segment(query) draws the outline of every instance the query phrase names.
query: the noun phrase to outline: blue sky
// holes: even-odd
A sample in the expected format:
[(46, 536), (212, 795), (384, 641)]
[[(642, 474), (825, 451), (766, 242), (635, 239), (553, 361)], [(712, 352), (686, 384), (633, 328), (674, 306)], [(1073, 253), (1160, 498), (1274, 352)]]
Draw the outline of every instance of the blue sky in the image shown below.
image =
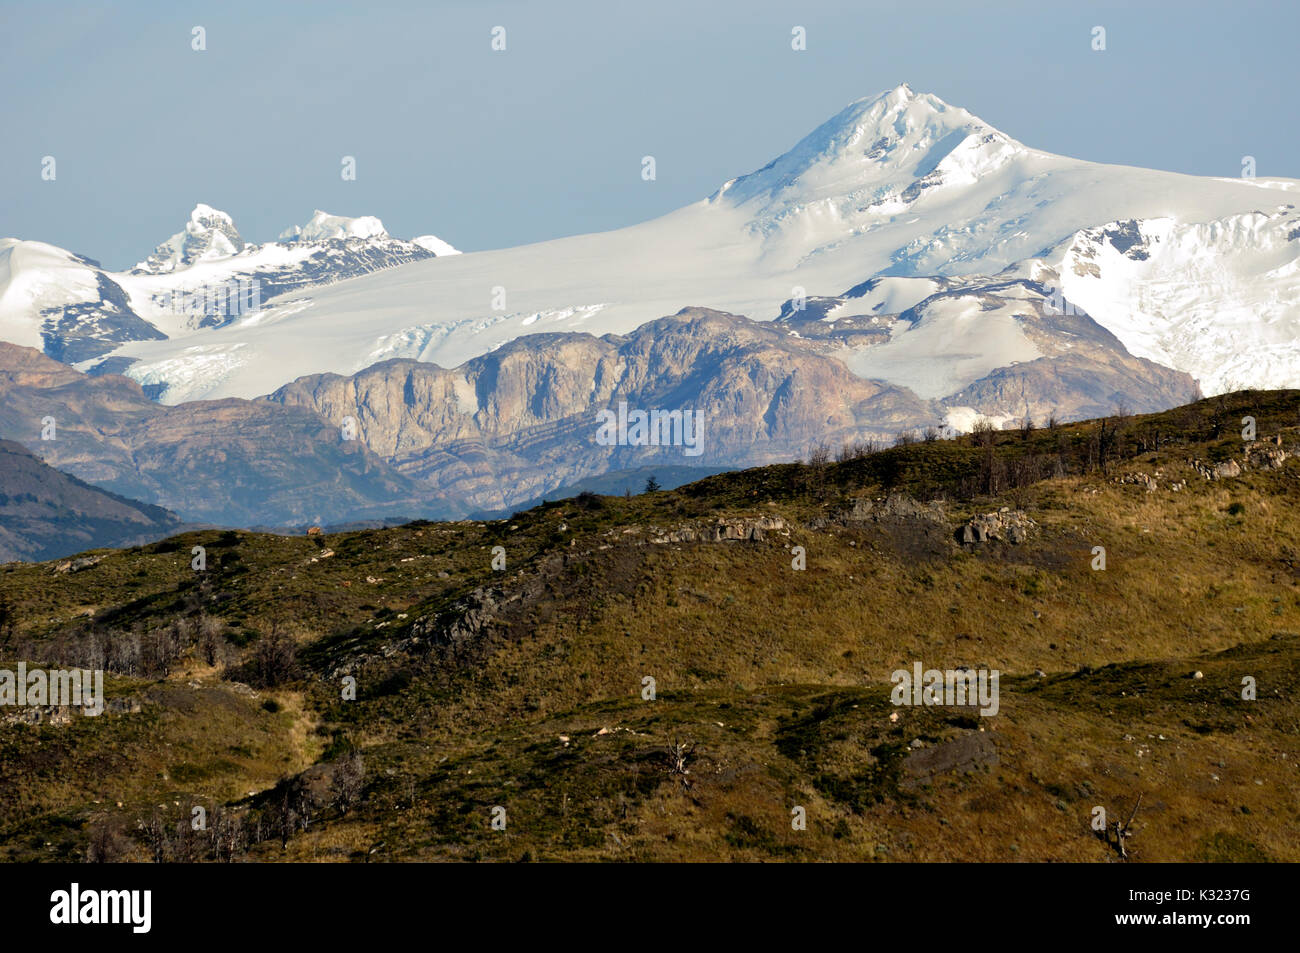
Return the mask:
[[(728, 179), (762, 166), (849, 102), (904, 82), (967, 109), (1030, 146), (1088, 159), (1210, 175), (1238, 176), (1244, 154), (1256, 157), (1258, 175), (1300, 177), (1300, 133), (1296, 105), (1300, 4), (1289, 2), (861, 2), (601, 2), (243, 3), (5, 3), (0, 3), (0, 79), (6, 92), (0, 155), (0, 235), (48, 241), (121, 268), (135, 262), (179, 228), (196, 201), (229, 211), (246, 240), (267, 241), (319, 208), (342, 215), (377, 214), (394, 236), (434, 233), (466, 251), (494, 248), (636, 223), (700, 199)], [(657, 181), (641, 180), (641, 156), (656, 156)], [(340, 179), (342, 156), (356, 156), (357, 180)], [(794, 25), (807, 28), (807, 51), (790, 49)], [(507, 50), (492, 52), (490, 30), (506, 27)], [(57, 180), (41, 181), (41, 159), (56, 158)], [(1105, 26), (1107, 51), (1091, 50), (1091, 30)], [(191, 29), (205, 27), (207, 50), (191, 50)]]

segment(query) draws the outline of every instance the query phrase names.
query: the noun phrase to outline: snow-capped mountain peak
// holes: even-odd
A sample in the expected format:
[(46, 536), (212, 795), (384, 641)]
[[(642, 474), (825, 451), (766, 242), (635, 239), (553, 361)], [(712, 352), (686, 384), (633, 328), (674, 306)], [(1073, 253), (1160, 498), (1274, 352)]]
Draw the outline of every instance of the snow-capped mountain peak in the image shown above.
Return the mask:
[(249, 243), (241, 237), (230, 214), (200, 202), (193, 208), (183, 228), (157, 247), (152, 255), (124, 274), (109, 272), (90, 259), (42, 243), (0, 238), (0, 337), (11, 342), (43, 349), (48, 355), (70, 362), (92, 361), (126, 342), (170, 340), (224, 325), (259, 309), (260, 302), (291, 291), (297, 292), (421, 260), (459, 254), (452, 246), (431, 234), (412, 240), (392, 239), (376, 216), (349, 218), (317, 210), (306, 224), (286, 231), (279, 242)]
[(449, 243), (433, 235), (423, 235), (410, 239), (413, 243), (431, 252), (436, 256), (441, 257), (452, 255), (458, 255), (462, 253)]
[[(900, 236), (926, 220), (940, 223), (963, 219), (992, 220), (998, 213), (980, 210), (1019, 183), (1029, 182), (1042, 170), (1069, 160), (1032, 150), (965, 110), (902, 84), (877, 96), (858, 100), (841, 110), (763, 168), (727, 183), (707, 201), (713, 208), (734, 210), (745, 218), (747, 232), (762, 239), (765, 257), (788, 267), (836, 252), (848, 241), (887, 228)], [(960, 249), (952, 242), (909, 248), (899, 257), (898, 271), (937, 272), (957, 254), (963, 256), (1015, 231), (999, 234), (1000, 221), (989, 234), (959, 236)], [(908, 240), (924, 236), (929, 229), (918, 229)]]
[(217, 227), (223, 225), (233, 227), (233, 220), (229, 214), (202, 203), (197, 203), (195, 207), (190, 214), (188, 227), (205, 228)]
[(372, 216), (365, 216), (353, 218), (331, 215), (319, 209), (314, 211), (313, 217), (303, 226), (293, 226), (281, 233), (279, 237), (280, 241), (299, 242), (308, 242), (355, 238), (368, 239), (385, 239), (389, 236), (379, 218)]
[(201, 261), (219, 260), (237, 254), (245, 248), (245, 243), (228, 214), (200, 202), (194, 207), (183, 229), (156, 247), (152, 255), (135, 266), (134, 271), (158, 274), (168, 273)]
[(830, 197), (871, 202), (901, 195), (917, 182), (925, 181), (924, 188), (943, 182), (945, 172), (958, 172), (960, 178), (999, 164), (1026, 148), (962, 108), (953, 107), (932, 94), (917, 94), (905, 83), (880, 95), (856, 100), (808, 134), (791, 149), (758, 171), (728, 182), (715, 195), (738, 205), (753, 201), (768, 209)]
[[(432, 261), (451, 252), (431, 235), (408, 241), (386, 238), (380, 221), (316, 214), (287, 241), (248, 246), (237, 255), (168, 273), (99, 277), (76, 270), (77, 293), (33, 292), (51, 281), (16, 265), (36, 254), (10, 255), (12, 317), (0, 322), (87, 366), (119, 368), (170, 403), (193, 399), (266, 395), (296, 377), (325, 372), (352, 374), (382, 359), (402, 357), (454, 367), (527, 334), (563, 331), (622, 334), (691, 303), (761, 319), (776, 318), (791, 299), (833, 298), (840, 327), (820, 335), (848, 367), (946, 399), (949, 386), (970, 390), (997, 360), (1032, 365), (1096, 322), (1138, 357), (1193, 374), (1210, 391), (1243, 386), (1295, 386), (1300, 374), (1300, 222), (1292, 205), (1300, 180), (1207, 178), (1089, 162), (1029, 148), (964, 110), (902, 85), (845, 107), (764, 168), (732, 181), (711, 198), (626, 229)], [(262, 308), (249, 315), (188, 307), (209, 285), (256, 279)], [(989, 383), (984, 396), (961, 397), (983, 413), (1024, 414), (996, 403), (1011, 391)], [(1047, 296), (1081, 306), (1088, 319), (1044, 312)], [(123, 331), (121, 298), (151, 327)], [(510, 290), (507, 310), (486, 294), (497, 285)], [(196, 224), (221, 231), (214, 214), (198, 214)], [(1007, 290), (1011, 280), (1033, 281), (1038, 289)], [(961, 293), (922, 307), (923, 299), (946, 291)], [(948, 362), (938, 378), (924, 362)], [(59, 288), (74, 280), (60, 264)]]

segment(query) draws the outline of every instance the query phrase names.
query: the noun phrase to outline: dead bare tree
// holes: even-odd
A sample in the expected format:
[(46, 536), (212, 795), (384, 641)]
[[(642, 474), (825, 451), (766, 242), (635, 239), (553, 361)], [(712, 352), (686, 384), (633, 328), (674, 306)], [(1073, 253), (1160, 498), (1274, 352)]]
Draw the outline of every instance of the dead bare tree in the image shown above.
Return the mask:
[(287, 849), (288, 841), (294, 834), (300, 820), (297, 808), (297, 801), (292, 783), (284, 780), (281, 784), (280, 798), (275, 806), (276, 810), (276, 822), (283, 849)]
[(690, 787), (690, 782), (685, 778), (689, 773), (688, 762), (693, 755), (696, 747), (695, 742), (680, 742), (675, 737), (668, 746), (666, 753), (669, 767), (669, 774), (682, 780), (683, 786)]
[(837, 462), (843, 462), (860, 459), (881, 450), (879, 442), (874, 439), (866, 440), (856, 440), (845, 443), (837, 456)]
[(155, 808), (149, 820), (142, 825), (153, 863), (162, 863), (166, 861), (169, 851), (169, 842), (167, 824), (160, 812)]
[(197, 626), (198, 633), (197, 644), (201, 656), (206, 664), (210, 666), (215, 665), (220, 659), (224, 644), (223, 633), (224, 625), (219, 618), (202, 615), (199, 620)]
[(124, 832), (121, 819), (116, 817), (105, 817), (92, 823), (90, 827), (85, 859), (89, 863), (118, 863), (126, 860), (130, 850), (130, 843)]
[(13, 633), (16, 615), (13, 605), (0, 598), (0, 647), (7, 646)]
[(364, 788), (365, 771), (363, 758), (360, 752), (353, 751), (334, 765), (331, 774), (331, 791), (335, 805), (342, 815), (346, 815), (358, 801)]
[(1113, 827), (1104, 833), (1107, 844), (1113, 847), (1122, 860), (1130, 859), (1126, 842), (1132, 835), (1131, 827), (1142, 802), (1143, 795), (1139, 795), (1129, 816), (1122, 824), (1117, 819), (1114, 823)]
[(218, 808), (209, 831), (210, 852), (213, 859), (219, 862), (232, 863), (245, 844), (245, 833), (243, 827), (243, 819), (240, 815)]
[(975, 422), (970, 433), (971, 446), (993, 447), (995, 441), (994, 430), (991, 422), (986, 419), (980, 419)]
[(171, 841), (172, 860), (181, 863), (192, 863), (198, 859), (198, 838), (193, 828), (191, 819), (183, 818), (174, 825), (174, 836)]
[(258, 687), (274, 688), (289, 680), (294, 674), (296, 666), (296, 646), (294, 640), (280, 628), (279, 623), (272, 623), (270, 631), (259, 640), (253, 651), (253, 678)]

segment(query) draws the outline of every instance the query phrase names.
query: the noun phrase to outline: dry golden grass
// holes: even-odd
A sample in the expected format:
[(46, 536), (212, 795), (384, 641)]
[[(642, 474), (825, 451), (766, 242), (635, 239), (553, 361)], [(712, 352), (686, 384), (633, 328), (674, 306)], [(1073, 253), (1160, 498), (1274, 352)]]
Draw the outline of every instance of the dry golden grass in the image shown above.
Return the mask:
[[(789, 466), (714, 477), (690, 488), (626, 500), (560, 501), (498, 523), (424, 524), (316, 539), (201, 533), (214, 570), (200, 589), (186, 566), (190, 538), (112, 555), (90, 571), (53, 577), (45, 566), (0, 570), (0, 598), (16, 608), (16, 633), (51, 646), (96, 606), (96, 623), (148, 627), (193, 610), (219, 617), (245, 652), (275, 624), (299, 645), (300, 678), (254, 697), (188, 656), (166, 681), (117, 680), (114, 690), (142, 696), (143, 713), (5, 734), (0, 765), (21, 781), (0, 815), (0, 843), (12, 858), (78, 857), (89, 823), (108, 813), (135, 824), (159, 804), (224, 803), (239, 812), (272, 807), (277, 782), (357, 748), (367, 764), (364, 797), (346, 816), (327, 804), (283, 848), (278, 837), (248, 847), (251, 860), (1116, 860), (1116, 852), (1090, 829), (1093, 808), (1124, 816), (1143, 797), (1129, 846), (1134, 860), (1300, 860), (1300, 816), (1292, 793), (1300, 777), (1300, 551), (1300, 463), (1210, 484), (1185, 465), (1188, 455), (1216, 460), (1231, 449), (1231, 436), (1131, 457), (1109, 472), (1049, 479), (998, 497), (949, 498), (947, 525), (904, 519), (854, 524), (835, 520), (852, 497), (884, 495), (878, 473), (914, 472), (965, 479), (980, 450), (962, 445), (920, 445), (817, 472)], [(997, 668), (1003, 677), (998, 715), (891, 706), (889, 674), (919, 661), (927, 668)], [(480, 587), (521, 594), (459, 655), (408, 642), (414, 622), (448, 613)], [(758, 542), (653, 544), (648, 530), (720, 517), (780, 515), (791, 529)], [(961, 548), (952, 537), (961, 520), (1019, 504), (1039, 526), (1025, 543)], [(977, 752), (955, 769), (915, 778), (927, 752)], [(695, 744), (687, 776), (671, 773), (665, 749), (677, 740)], [(1163, 470), (1159, 491), (1113, 482), (1118, 474)], [(1085, 440), (1094, 423), (1026, 443)], [(341, 671), (358, 677), (358, 701), (339, 699)], [(491, 572), (490, 548), (508, 548), (510, 572)], [(1244, 675), (1258, 680), (1258, 700), (1241, 700)], [(489, 826), (493, 806), (507, 807), (506, 831)], [(790, 567), (794, 545), (806, 547), (807, 570)], [(807, 810), (807, 831), (791, 829), (793, 807)], [(1106, 570), (1092, 570), (1094, 546), (1106, 548)], [(645, 677), (655, 679), (657, 699), (641, 699)]]

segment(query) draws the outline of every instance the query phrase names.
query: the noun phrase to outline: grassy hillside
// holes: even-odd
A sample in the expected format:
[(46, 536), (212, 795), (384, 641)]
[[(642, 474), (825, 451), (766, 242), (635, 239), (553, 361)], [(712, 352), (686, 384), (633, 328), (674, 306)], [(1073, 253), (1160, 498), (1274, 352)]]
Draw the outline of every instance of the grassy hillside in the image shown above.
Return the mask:
[[(1300, 860), (1300, 708), (1294, 691), (1300, 671), (1300, 463), (1263, 464), (1263, 451), (1300, 449), (1300, 392), (1239, 393), (1157, 415), (910, 443), (879, 451), (813, 452), (810, 462), (720, 474), (669, 492), (553, 501), (500, 522), (425, 523), (307, 538), (207, 531), (114, 553), (75, 573), (22, 564), (0, 569), (0, 662), (68, 666), (106, 659), (117, 712), (69, 722), (0, 725), (0, 773), (16, 782), (0, 808), (0, 855), (9, 859), (496, 860), (1119, 860), (1120, 851), (1090, 828), (1096, 806), (1123, 821), (1142, 798), (1124, 847), (1132, 860)], [(994, 668), (1002, 673), (999, 713), (986, 718), (969, 708), (893, 706), (889, 673), (919, 661), (927, 668)], [(1027, 530), (1023, 541), (960, 542), (964, 523), (1006, 507)], [(1190, 462), (1245, 462), (1240, 474), (1207, 480)], [(684, 541), (722, 523), (753, 539)], [(1240, 418), (1254, 416), (1261, 443), (1246, 450)], [(206, 571), (190, 569), (192, 546), (206, 547)], [(195, 805), (207, 811), (207, 831), (190, 830)], [(792, 829), (793, 808), (805, 810), (806, 830)], [(1241, 698), (1247, 675), (1258, 697)]]

